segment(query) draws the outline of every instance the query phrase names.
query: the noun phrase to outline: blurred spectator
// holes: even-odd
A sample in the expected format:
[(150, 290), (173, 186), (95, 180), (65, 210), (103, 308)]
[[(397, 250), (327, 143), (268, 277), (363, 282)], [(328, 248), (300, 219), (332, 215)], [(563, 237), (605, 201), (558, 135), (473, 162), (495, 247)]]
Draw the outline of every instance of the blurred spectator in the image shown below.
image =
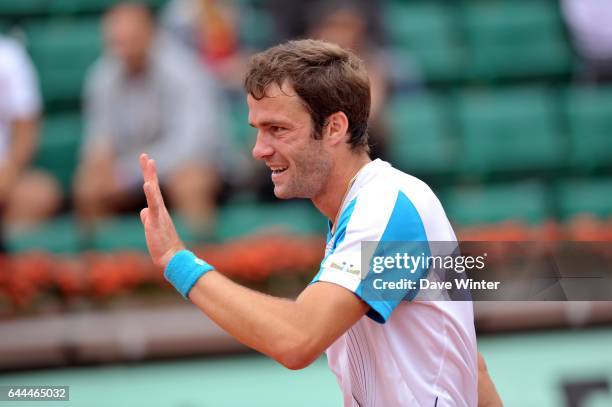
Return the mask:
[(362, 58), (366, 64), (371, 86), (371, 102), (369, 130), (372, 158), (384, 157), (387, 142), (386, 137), (386, 126), (383, 113), (383, 109), (386, 101), (388, 83), (387, 72), (384, 65), (386, 57), (380, 49), (368, 35), (368, 21), (365, 13), (367, 9), (350, 3), (342, 2), (332, 2), (321, 4), (311, 12), (307, 34), (307, 37), (328, 41), (352, 50)]
[(35, 71), (29, 58), (20, 44), (11, 39), (0, 36), (0, 211), (5, 228), (16, 229), (28, 228), (47, 218), (57, 211), (61, 203), (61, 193), (58, 183), (48, 174), (29, 167), (34, 156), (37, 144), (41, 103)]
[(599, 0), (563, 0), (562, 5), (563, 11), (577, 51), (583, 59), (584, 66), (580, 78), (589, 83), (612, 82), (612, 2)]
[(223, 162), (223, 115), (214, 83), (191, 54), (156, 31), (154, 17), (149, 9), (142, 5), (126, 3), (113, 7), (104, 18), (103, 28), (107, 53), (93, 66), (86, 84), (86, 138), (75, 185), (76, 209), (82, 220), (90, 221), (112, 213), (137, 210), (145, 206), (138, 157), (141, 152), (146, 152), (157, 161), (160, 180), (170, 204), (195, 230), (203, 233), (213, 220), (220, 180), (219, 176)]
[(349, 5), (362, 11), (362, 15), (366, 22), (366, 35), (370, 41), (379, 44), (384, 42), (381, 18), (381, 11), (383, 8), (383, 0), (326, 0), (265, 0), (268, 10), (274, 17), (276, 27), (276, 31), (279, 35), (279, 42), (295, 38), (302, 37), (306, 35), (313, 23), (312, 19), (313, 15), (320, 15), (320, 10), (328, 6), (334, 8), (343, 4)]
[(239, 13), (235, 3), (229, 0), (172, 0), (167, 5), (162, 16), (162, 25), (170, 33), (196, 52), (201, 61), (219, 78), (226, 89), (240, 94), (243, 98), (242, 85), (247, 55), (241, 48), (240, 39)]

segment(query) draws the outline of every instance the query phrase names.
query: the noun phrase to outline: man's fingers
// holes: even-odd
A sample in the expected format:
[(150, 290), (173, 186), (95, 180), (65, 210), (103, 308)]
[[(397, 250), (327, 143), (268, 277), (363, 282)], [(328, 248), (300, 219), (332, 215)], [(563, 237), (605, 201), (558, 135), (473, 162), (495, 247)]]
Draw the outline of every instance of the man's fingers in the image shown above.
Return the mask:
[(153, 187), (160, 193), (160, 197), (161, 197), (161, 193), (160, 191), (158, 178), (157, 176), (156, 163), (153, 159), (149, 159), (147, 164), (147, 168), (149, 180), (144, 180), (150, 182), (151, 182)]
[(140, 212), (140, 217), (143, 224), (143, 225), (146, 224), (149, 209), (147, 208), (143, 208)]
[(141, 170), (143, 174), (144, 175), (146, 167), (148, 160), (149, 159), (147, 154), (146, 153), (142, 153), (139, 158), (139, 162)]
[(143, 177), (145, 182), (153, 182), (153, 176), (154, 168), (151, 164), (152, 160), (148, 158), (146, 158), (146, 159), (143, 166)]
[(150, 175), (148, 168), (148, 164), (150, 160), (148, 156), (148, 155), (143, 153), (140, 156), (139, 162), (140, 166), (143, 176), (145, 182), (149, 181)]
[(143, 187), (145, 194), (149, 211), (147, 211), (147, 216), (150, 214), (156, 218), (159, 214), (160, 210), (164, 208), (164, 203), (159, 184), (156, 169), (156, 164), (154, 160), (149, 158), (148, 155), (143, 153), (140, 157), (140, 165), (143, 172), (144, 182)]
[(158, 183), (158, 180), (156, 170), (156, 165), (154, 160), (149, 158), (148, 155), (143, 153), (140, 157), (140, 166), (143, 174), (144, 182)]
[(159, 200), (155, 198), (156, 191), (150, 182), (146, 182), (143, 186), (147, 203), (148, 209), (147, 214), (151, 212), (153, 216), (157, 215), (159, 211)]
[(158, 184), (153, 184), (149, 182), (146, 182), (143, 187), (147, 201), (147, 205), (150, 211), (153, 216), (157, 217), (160, 211), (165, 208), (165, 206), (161, 192)]

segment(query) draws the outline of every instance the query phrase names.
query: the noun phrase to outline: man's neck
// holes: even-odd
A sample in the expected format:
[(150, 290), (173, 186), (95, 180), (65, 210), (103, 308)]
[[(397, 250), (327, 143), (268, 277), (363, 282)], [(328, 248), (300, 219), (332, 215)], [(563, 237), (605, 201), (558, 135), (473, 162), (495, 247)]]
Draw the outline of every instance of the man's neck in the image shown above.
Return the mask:
[(317, 209), (334, 223), (342, 204), (350, 188), (351, 182), (358, 172), (367, 164), (372, 161), (366, 153), (352, 156), (352, 159), (344, 160), (337, 160), (344, 163), (335, 166), (331, 174), (325, 187), (321, 193), (311, 200)]
[(132, 61), (128, 64), (126, 64), (126, 72), (129, 78), (140, 78), (145, 76), (148, 66), (148, 61), (144, 58)]

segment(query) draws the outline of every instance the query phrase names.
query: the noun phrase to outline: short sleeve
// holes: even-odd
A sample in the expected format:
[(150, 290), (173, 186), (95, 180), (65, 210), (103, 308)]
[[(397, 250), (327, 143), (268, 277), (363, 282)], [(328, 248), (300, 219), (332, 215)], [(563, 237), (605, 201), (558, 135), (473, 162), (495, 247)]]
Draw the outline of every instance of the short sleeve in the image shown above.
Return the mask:
[(38, 81), (35, 69), (29, 57), (21, 46), (16, 41), (8, 41), (3, 54), (5, 68), (8, 70), (7, 77), (11, 79), (8, 94), (10, 110), (10, 116), (14, 119), (26, 119), (38, 115), (41, 107), (41, 100), (38, 87)]
[(400, 252), (417, 256), (428, 253), (427, 237), (420, 215), (408, 197), (401, 191), (388, 189), (381, 191), (362, 191), (343, 211), (337, 223), (336, 230), (330, 242), (327, 253), (313, 282), (322, 281), (334, 283), (351, 291), (370, 306), (367, 316), (380, 323), (386, 322), (401, 300), (414, 298), (418, 289), (407, 289), (389, 290), (378, 289), (380, 281), (411, 280), (418, 280), (428, 271), (422, 268), (410, 271), (387, 268), (382, 272), (373, 272), (372, 261), (377, 257), (393, 258)]

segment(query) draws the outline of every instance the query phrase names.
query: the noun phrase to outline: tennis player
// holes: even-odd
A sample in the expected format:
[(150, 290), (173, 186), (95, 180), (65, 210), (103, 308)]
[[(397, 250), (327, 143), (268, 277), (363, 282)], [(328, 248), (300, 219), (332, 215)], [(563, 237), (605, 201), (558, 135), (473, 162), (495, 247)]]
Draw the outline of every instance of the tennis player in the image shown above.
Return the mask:
[(468, 301), (411, 301), (387, 300), (364, 295), (361, 265), (361, 241), (455, 241), (455, 236), (440, 203), (428, 186), (421, 181), (392, 167), (389, 163), (369, 158), (367, 127), (370, 104), (370, 87), (364, 64), (353, 54), (335, 45), (319, 41), (302, 40), (281, 44), (254, 56), (250, 62), (245, 81), (250, 124), (258, 131), (253, 156), (269, 166), (276, 196), (281, 199), (308, 198), (329, 220), (326, 252), (318, 274), (295, 300), (272, 297), (246, 288), (226, 278), (205, 261), (185, 249), (177, 234), (160, 193), (154, 161), (144, 154), (140, 158), (148, 207), (141, 211), (149, 251), (155, 264), (165, 269), (165, 276), (183, 296), (189, 299), (224, 330), (246, 345), (269, 356), (290, 369), (303, 369), (326, 351), (329, 364), (342, 390), (345, 406), (478, 406), (478, 367), (472, 303)]

